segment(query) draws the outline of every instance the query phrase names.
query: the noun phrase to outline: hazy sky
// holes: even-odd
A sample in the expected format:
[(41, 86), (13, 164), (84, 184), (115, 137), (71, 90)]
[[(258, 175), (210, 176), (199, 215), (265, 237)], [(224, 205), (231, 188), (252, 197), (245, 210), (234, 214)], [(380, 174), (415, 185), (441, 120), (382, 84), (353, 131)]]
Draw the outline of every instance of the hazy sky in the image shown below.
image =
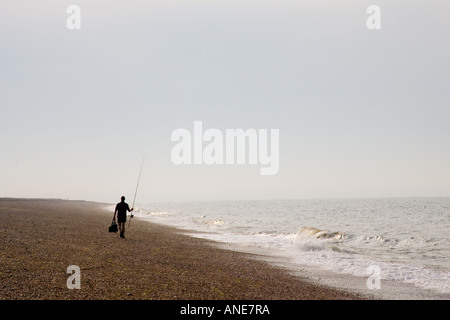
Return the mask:
[[(450, 196), (450, 2), (442, 0), (400, 1), (324, 0), (304, 1), (272, 0), (86, 1), (1, 0), (0, 5), (0, 101), (1, 114), (0, 139), (0, 196), (23, 197), (48, 197), (117, 202), (122, 194), (132, 200), (143, 155), (146, 154), (137, 201), (351, 197)], [(228, 129), (243, 128), (280, 129), (280, 165), (278, 175), (260, 176), (258, 165), (174, 165), (171, 160), (171, 133), (178, 128), (193, 130), (194, 120), (202, 120), (204, 128)], [(373, 4), (381, 7), (381, 30), (369, 30), (366, 25), (368, 6)], [(69, 30), (66, 26), (68, 5), (78, 5), (81, 10), (81, 30)]]

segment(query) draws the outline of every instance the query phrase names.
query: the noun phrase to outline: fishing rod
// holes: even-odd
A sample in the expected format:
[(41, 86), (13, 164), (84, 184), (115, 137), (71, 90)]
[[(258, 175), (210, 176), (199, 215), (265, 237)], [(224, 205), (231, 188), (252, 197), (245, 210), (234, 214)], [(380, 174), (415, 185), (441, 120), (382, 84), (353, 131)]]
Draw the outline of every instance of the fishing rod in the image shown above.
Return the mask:
[[(145, 156), (144, 154), (142, 161), (139, 174), (137, 183), (136, 188), (132, 205), (133, 211), (134, 209), (134, 207), (137, 193), (141, 176), (143, 166), (145, 158)], [(133, 218), (133, 214), (131, 214), (128, 227), (129, 227), (131, 222), (131, 218)]]

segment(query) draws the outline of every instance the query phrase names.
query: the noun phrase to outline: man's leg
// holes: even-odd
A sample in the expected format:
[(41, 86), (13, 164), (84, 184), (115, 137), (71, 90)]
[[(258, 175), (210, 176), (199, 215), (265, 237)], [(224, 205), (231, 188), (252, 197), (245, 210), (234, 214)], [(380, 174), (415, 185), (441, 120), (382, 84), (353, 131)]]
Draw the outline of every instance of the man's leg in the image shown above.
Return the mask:
[(125, 227), (125, 222), (120, 222), (119, 225), (120, 233), (120, 237), (124, 238), (122, 237), (124, 237)]

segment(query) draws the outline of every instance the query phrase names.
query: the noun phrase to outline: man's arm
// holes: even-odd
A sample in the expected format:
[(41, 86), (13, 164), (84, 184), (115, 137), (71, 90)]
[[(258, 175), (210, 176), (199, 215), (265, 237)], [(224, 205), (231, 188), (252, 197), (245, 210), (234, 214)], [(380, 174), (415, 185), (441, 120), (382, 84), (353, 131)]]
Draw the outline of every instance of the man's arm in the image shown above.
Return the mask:
[(117, 210), (117, 205), (114, 212), (113, 221), (115, 221), (116, 215), (118, 208)]
[[(128, 208), (127, 208), (129, 212), (132, 212), (134, 208), (131, 208), (131, 210), (128, 204)], [(130, 217), (133, 218), (134, 217), (133, 214), (130, 214)]]

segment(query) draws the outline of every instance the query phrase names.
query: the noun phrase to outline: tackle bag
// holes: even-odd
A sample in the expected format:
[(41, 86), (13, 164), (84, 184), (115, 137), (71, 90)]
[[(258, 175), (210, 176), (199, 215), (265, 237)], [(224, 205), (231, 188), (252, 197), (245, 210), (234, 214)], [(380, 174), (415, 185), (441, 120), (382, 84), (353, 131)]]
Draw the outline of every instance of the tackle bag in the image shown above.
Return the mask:
[(115, 221), (113, 219), (111, 226), (109, 228), (109, 232), (118, 232), (118, 227)]

